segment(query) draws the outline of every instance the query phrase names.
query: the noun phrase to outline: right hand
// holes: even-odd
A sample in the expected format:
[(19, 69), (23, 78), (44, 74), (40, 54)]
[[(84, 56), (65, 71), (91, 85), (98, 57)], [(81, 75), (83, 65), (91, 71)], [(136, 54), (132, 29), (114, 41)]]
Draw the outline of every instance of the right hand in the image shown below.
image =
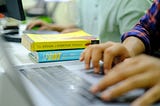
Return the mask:
[(119, 43), (111, 42), (107, 42), (107, 43), (91, 45), (86, 48), (81, 55), (80, 60), (80, 61), (84, 61), (85, 63), (85, 68), (88, 69), (90, 68), (90, 63), (92, 63), (94, 70), (95, 73), (99, 73), (100, 71), (100, 66), (99, 61), (101, 60), (103, 61), (103, 65), (104, 73), (107, 74), (107, 72), (111, 69), (113, 65), (123, 61), (126, 58), (131, 57), (131, 55), (127, 49), (123, 44)]
[[(109, 101), (122, 95), (126, 93), (135, 89), (142, 88), (147, 88), (148, 90), (142, 95), (132, 102), (131, 106), (149, 106), (160, 99), (160, 59), (146, 55), (142, 54), (144, 55), (140, 55), (127, 59), (126, 59), (122, 62), (114, 67), (108, 74), (104, 76), (102, 80), (101, 80), (96, 84), (91, 87), (90, 91), (95, 94), (101, 92), (100, 97), (105, 101)], [(112, 85), (112, 89), (108, 89), (106, 88), (111, 87)]]
[(50, 24), (40, 20), (36, 20), (38, 21), (34, 21), (28, 24), (26, 30), (30, 30), (34, 27), (38, 26), (40, 28), (37, 30), (52, 30), (52, 28)]

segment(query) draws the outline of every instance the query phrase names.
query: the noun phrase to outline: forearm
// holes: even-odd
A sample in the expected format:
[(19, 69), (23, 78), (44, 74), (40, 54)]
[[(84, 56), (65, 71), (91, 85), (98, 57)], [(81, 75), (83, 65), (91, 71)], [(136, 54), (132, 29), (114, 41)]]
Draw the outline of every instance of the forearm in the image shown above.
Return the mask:
[(145, 51), (145, 47), (142, 41), (136, 37), (130, 37), (126, 38), (123, 42), (124, 46), (126, 47), (130, 54), (130, 56), (134, 56), (144, 52)]
[(49, 30), (55, 30), (59, 32), (61, 32), (67, 29), (74, 29), (79, 28), (74, 25), (65, 26), (56, 24), (51, 24), (50, 27), (51, 29)]

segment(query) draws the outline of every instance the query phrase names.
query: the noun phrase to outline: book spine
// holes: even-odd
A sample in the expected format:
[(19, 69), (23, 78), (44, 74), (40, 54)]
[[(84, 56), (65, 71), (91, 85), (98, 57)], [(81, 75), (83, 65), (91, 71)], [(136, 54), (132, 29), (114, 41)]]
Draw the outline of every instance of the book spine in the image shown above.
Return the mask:
[(99, 40), (78, 40), (76, 41), (65, 41), (61, 42), (63, 41), (49, 42), (37, 42), (37, 43), (35, 42), (30, 45), (31, 46), (29, 50), (32, 51), (36, 51), (51, 50), (62, 50), (66, 49), (64, 50), (69, 49), (83, 49), (87, 47), (88, 45), (93, 44), (98, 44), (99, 42)]
[(61, 61), (77, 60), (78, 60), (81, 54), (84, 49), (76, 49), (74, 50), (65, 50), (51, 51), (44, 51), (34, 52), (30, 52), (29, 56), (35, 60), (35, 61), (40, 63), (44, 62), (48, 62)]
[(22, 44), (29, 50), (34, 49), (30, 46), (32, 46), (32, 42), (30, 38), (28, 36), (22, 35), (21, 41), (21, 45)]

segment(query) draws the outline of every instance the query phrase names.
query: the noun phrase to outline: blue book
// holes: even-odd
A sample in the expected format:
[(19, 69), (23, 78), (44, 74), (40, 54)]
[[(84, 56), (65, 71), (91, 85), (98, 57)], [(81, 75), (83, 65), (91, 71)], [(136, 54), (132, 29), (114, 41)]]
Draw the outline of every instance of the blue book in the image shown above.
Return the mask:
[(84, 49), (76, 49), (72, 50), (58, 50), (48, 51), (44, 51), (30, 52), (29, 55), (32, 59), (39, 63), (48, 62), (64, 61), (74, 60), (78, 60), (81, 54)]

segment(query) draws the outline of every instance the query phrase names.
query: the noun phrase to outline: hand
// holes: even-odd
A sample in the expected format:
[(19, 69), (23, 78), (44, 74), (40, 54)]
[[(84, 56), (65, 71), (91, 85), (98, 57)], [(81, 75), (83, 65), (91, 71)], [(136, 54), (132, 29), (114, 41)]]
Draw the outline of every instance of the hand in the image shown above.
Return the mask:
[[(153, 57), (152, 57), (145, 55), (141, 55), (131, 58), (127, 59), (121, 63), (117, 65), (101, 80), (98, 84), (91, 87), (91, 92), (93, 93), (102, 92), (101, 98), (107, 101), (117, 97), (131, 90), (138, 88), (150, 88), (146, 93), (137, 99), (132, 103), (132, 106), (147, 106), (153, 103), (158, 100), (160, 100), (160, 59)], [(114, 85), (117, 84), (117, 85), (112, 88), (113, 89), (107, 90), (106, 89), (110, 86)], [(122, 82), (119, 84), (116, 83)]]
[(66, 26), (55, 24), (50, 24), (40, 20), (32, 22), (27, 26), (27, 28), (25, 29), (29, 30), (33, 28), (34, 27), (38, 26), (40, 28), (37, 30), (50, 30), (57, 31), (61, 33), (65, 33), (74, 32), (80, 30), (79, 28), (78, 28), (74, 25), (70, 25)]
[(66, 33), (75, 32), (81, 30), (81, 29), (75, 27), (75, 28), (70, 27), (72, 28), (68, 27), (70, 28), (66, 28), (60, 32), (62, 33)]
[(40, 28), (37, 30), (51, 30), (52, 29), (50, 24), (47, 23), (43, 21), (39, 20), (32, 22), (29, 24), (28, 25), (26, 29), (29, 30), (37, 26)]
[(105, 75), (112, 67), (114, 63), (115, 64), (116, 64), (124, 60), (125, 58), (130, 57), (130, 55), (128, 51), (123, 44), (120, 43), (108, 42), (107, 43), (91, 45), (87, 47), (81, 55), (80, 57), (80, 61), (84, 61), (85, 63), (85, 68), (88, 69), (90, 68), (90, 63), (92, 63), (94, 70), (95, 73), (99, 73), (100, 71), (100, 66), (99, 61), (102, 60), (103, 62), (103, 66)]

